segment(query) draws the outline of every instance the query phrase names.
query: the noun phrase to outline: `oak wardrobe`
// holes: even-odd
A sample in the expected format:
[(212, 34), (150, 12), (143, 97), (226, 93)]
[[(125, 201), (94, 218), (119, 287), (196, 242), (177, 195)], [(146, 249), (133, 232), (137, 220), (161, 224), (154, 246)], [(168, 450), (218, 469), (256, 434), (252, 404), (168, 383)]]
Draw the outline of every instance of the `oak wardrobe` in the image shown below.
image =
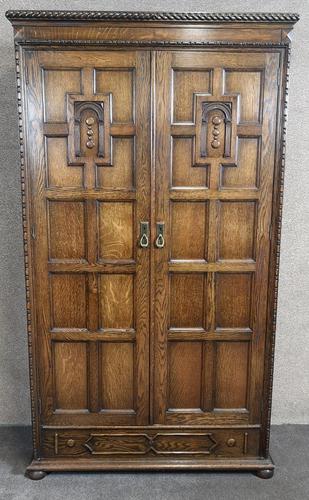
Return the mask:
[(50, 471), (161, 469), (253, 470), (262, 478), (272, 477), (274, 465), (268, 456), (285, 143), (285, 128), (290, 36), (297, 14), (235, 14), (120, 12), (8, 11), (7, 16), (14, 27), (16, 54), (28, 332), (34, 457), (26, 472), (33, 479), (40, 479)]

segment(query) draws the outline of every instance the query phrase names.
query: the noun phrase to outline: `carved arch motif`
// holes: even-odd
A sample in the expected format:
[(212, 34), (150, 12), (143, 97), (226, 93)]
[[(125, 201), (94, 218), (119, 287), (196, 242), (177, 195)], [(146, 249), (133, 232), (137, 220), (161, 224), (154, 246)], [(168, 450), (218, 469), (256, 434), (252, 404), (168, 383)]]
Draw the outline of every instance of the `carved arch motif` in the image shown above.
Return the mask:
[[(104, 103), (99, 101), (95, 102), (90, 102), (79, 101), (75, 102), (74, 117), (74, 129), (75, 149), (75, 153), (76, 157), (81, 157), (81, 121), (82, 115), (84, 111), (92, 111), (96, 114), (98, 122), (98, 157), (104, 157)], [(87, 134), (88, 136), (87, 147), (91, 149), (94, 145), (92, 138), (93, 133), (92, 126), (94, 122), (93, 119), (87, 118), (86, 122), (88, 129)]]
[[(110, 104), (111, 96), (108, 94), (89, 94), (85, 95), (81, 94), (74, 94), (68, 93), (67, 99), (68, 137), (68, 165), (83, 165), (89, 161), (89, 157), (84, 154), (86, 149), (93, 150), (90, 156), (92, 161), (94, 160), (97, 165), (111, 165), (111, 137), (110, 130), (111, 122), (110, 111), (111, 107)], [(85, 144), (80, 143), (84, 136)], [(86, 134), (81, 134), (83, 129)], [(97, 127), (96, 131), (93, 127)], [(97, 148), (93, 147), (97, 144)]]
[(219, 129), (222, 122), (220, 115), (224, 116), (223, 120), (224, 124), (224, 148), (223, 157), (231, 157), (231, 135), (232, 113), (232, 102), (202, 102), (202, 116), (201, 139), (201, 145), (200, 156), (205, 159), (208, 155), (207, 148), (207, 135), (210, 115), (212, 111), (220, 112), (214, 116), (211, 121), (212, 123), (212, 132), (213, 138), (211, 145), (214, 149), (218, 148), (220, 144), (218, 137), (220, 133)]

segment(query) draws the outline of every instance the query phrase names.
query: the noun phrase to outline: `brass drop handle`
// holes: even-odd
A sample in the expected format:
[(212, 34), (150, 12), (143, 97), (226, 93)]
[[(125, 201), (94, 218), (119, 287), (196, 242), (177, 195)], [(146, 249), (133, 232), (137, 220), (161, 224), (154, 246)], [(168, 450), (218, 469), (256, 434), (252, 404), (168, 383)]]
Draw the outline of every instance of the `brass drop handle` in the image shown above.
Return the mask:
[(140, 223), (140, 238), (139, 243), (141, 248), (147, 248), (149, 245), (149, 222), (145, 221), (141, 222)]
[(164, 233), (164, 222), (160, 222), (156, 224), (157, 230), (157, 236), (155, 242), (156, 247), (159, 248), (163, 248), (165, 244)]

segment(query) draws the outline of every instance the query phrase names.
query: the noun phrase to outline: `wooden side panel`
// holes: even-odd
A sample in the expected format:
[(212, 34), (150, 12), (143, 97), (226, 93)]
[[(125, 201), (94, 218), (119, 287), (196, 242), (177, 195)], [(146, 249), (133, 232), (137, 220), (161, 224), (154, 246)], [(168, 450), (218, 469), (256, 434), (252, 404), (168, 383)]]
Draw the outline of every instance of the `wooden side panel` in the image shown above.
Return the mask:
[(171, 205), (171, 259), (182, 260), (205, 260), (207, 244), (207, 227), (208, 215), (207, 204), (203, 202), (176, 202)]
[(254, 189), (258, 188), (259, 184), (260, 160), (260, 137), (238, 137), (237, 146), (237, 165), (226, 165), (222, 166), (221, 184), (221, 188), (226, 189), (235, 189), (239, 188), (248, 189)]
[(68, 343), (62, 342), (54, 342), (53, 346), (54, 362), (55, 406), (56, 411), (88, 410), (88, 392), (87, 381), (88, 361), (87, 344), (80, 342), (72, 342)]
[(68, 92), (77, 93), (81, 92), (81, 71), (79, 68), (73, 69), (66, 69), (51, 68), (43, 70), (44, 105), (44, 122), (66, 122), (66, 95)]
[(211, 83), (211, 75), (210, 70), (202, 69), (191, 70), (186, 68), (180, 69), (175, 68), (173, 72), (173, 94), (174, 98), (173, 107), (173, 122), (193, 122), (194, 106), (194, 102), (193, 95), (196, 93), (210, 93)]
[(218, 260), (254, 260), (255, 240), (256, 229), (255, 226), (255, 220), (256, 206), (254, 201), (241, 202), (231, 201), (219, 202), (219, 218), (218, 223), (219, 227), (218, 244)]
[(171, 186), (175, 188), (188, 187), (207, 187), (208, 183), (207, 170), (205, 167), (196, 166), (192, 168), (194, 145), (193, 137), (172, 137), (171, 178)]
[(249, 273), (217, 273), (216, 278), (216, 328), (250, 328), (251, 324), (251, 301), (252, 275)]
[(85, 210), (85, 204), (82, 202), (60, 201), (51, 201), (48, 203), (49, 225), (49, 260), (70, 260), (70, 261), (86, 259), (86, 254), (85, 221), (86, 217)]
[(129, 190), (133, 189), (135, 185), (135, 174), (134, 170), (135, 156), (135, 144), (134, 137), (114, 137), (112, 141), (112, 154), (113, 152), (112, 166), (98, 166), (97, 171), (97, 185), (102, 188), (109, 189), (115, 189), (113, 188)]
[(100, 277), (100, 286), (99, 290), (100, 304), (100, 320), (99, 327), (103, 329), (133, 329), (135, 324), (134, 317), (135, 302), (134, 291), (134, 280), (133, 275), (109, 274), (102, 274)]
[(84, 274), (64, 273), (66, 274), (52, 274), (50, 277), (50, 295), (52, 316), (51, 327), (54, 329), (63, 329), (67, 328), (74, 329), (87, 329), (87, 310), (86, 287), (86, 278)]
[[(216, 385), (215, 408), (229, 409), (247, 408), (248, 369), (249, 357), (249, 342), (217, 342), (216, 363)], [(237, 384), (234, 383), (237, 379)]]
[(170, 328), (204, 328), (204, 318), (203, 313), (204, 307), (204, 303), (203, 299), (204, 295), (204, 275), (199, 273), (189, 274), (181, 273), (183, 274), (171, 274), (170, 279)]
[(84, 170), (82, 166), (72, 166), (68, 167), (67, 160), (67, 139), (64, 137), (46, 137), (45, 145), (46, 149), (46, 161), (47, 165), (46, 180), (46, 186), (52, 188), (82, 188), (84, 184)]
[(201, 402), (201, 380), (200, 376), (202, 364), (202, 344), (199, 342), (171, 342), (169, 346), (169, 389), (168, 408), (173, 409), (199, 409)]
[(100, 385), (101, 407), (102, 411), (119, 410), (129, 410), (134, 411), (135, 407), (134, 396), (134, 347), (133, 343), (102, 343), (100, 349)]
[(134, 84), (135, 76), (134, 69), (96, 69), (96, 93), (112, 93), (112, 122), (133, 122), (135, 113), (134, 109)]
[(242, 123), (248, 122), (255, 123), (260, 122), (262, 110), (261, 105), (261, 101), (263, 89), (263, 73), (260, 71), (251, 71), (229, 70), (225, 72), (225, 92), (228, 94), (232, 94), (236, 93), (240, 95), (239, 120)]
[(134, 222), (134, 210), (133, 203), (127, 202), (100, 202), (98, 210), (99, 224), (99, 259), (106, 260), (128, 260), (133, 259), (133, 231), (135, 227)]

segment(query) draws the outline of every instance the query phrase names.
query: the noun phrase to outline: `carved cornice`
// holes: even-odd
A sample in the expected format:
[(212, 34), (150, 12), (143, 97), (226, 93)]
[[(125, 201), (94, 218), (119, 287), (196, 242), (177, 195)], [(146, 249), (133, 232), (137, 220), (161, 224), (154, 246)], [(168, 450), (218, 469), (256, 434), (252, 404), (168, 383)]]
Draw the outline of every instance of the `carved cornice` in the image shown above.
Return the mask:
[(87, 39), (83, 40), (67, 39), (21, 39), (16, 41), (17, 44), (28, 46), (26, 45), (35, 46), (39, 45), (50, 46), (57, 45), (64, 46), (96, 46), (100, 47), (109, 46), (122, 46), (155, 47), (218, 47), (249, 48), (279, 48), (286, 47), (290, 42), (289, 40), (282, 42), (244, 42), (232, 41), (178, 40), (106, 40), (97, 40)]
[(296, 23), (299, 19), (299, 15), (295, 13), (204, 13), (200, 12), (190, 13), (162, 12), (134, 12), (78, 11), (47, 11), (15, 10), (10, 10), (6, 12), (6, 17), (10, 20), (26, 20), (71, 21), (124, 21), (143, 22), (148, 21), (186, 23), (212, 23), (210, 24), (231, 23)]

